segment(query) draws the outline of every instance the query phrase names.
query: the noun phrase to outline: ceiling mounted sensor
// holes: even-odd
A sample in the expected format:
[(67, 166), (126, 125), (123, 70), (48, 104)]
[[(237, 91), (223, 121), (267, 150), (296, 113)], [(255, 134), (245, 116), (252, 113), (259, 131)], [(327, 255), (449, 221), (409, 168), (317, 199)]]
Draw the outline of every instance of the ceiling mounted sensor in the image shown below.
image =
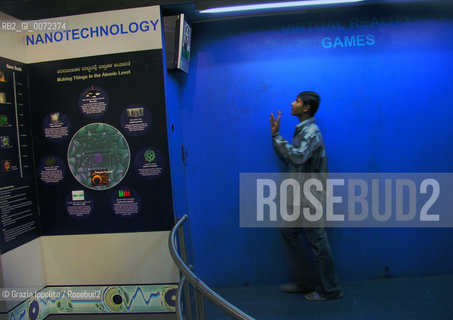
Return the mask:
[(163, 17), (164, 25), (165, 47), (167, 69), (176, 69), (188, 73), (190, 57), (192, 29), (187, 20), (184, 14), (177, 14), (179, 15), (165, 16)]
[(243, 12), (245, 13), (280, 10), (291, 10), (306, 7), (351, 4), (366, 1), (364, 0), (316, 0), (294, 1), (285, 1), (279, 2), (262, 0), (264, 1), (244, 4), (244, 0), (236, 5), (226, 6), (216, 6), (214, 1), (196, 1), (196, 9), (202, 14), (211, 14), (234, 13), (239, 13)]

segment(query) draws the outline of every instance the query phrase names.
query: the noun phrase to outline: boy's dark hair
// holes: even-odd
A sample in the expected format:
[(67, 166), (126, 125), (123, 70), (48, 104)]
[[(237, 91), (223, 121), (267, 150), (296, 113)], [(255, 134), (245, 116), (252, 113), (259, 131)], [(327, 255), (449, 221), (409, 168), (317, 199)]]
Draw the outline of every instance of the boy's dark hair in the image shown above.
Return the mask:
[(309, 112), (312, 117), (314, 116), (318, 109), (320, 102), (320, 97), (317, 93), (310, 91), (303, 91), (305, 92), (301, 92), (298, 96), (303, 102), (303, 106), (309, 105), (310, 107)]

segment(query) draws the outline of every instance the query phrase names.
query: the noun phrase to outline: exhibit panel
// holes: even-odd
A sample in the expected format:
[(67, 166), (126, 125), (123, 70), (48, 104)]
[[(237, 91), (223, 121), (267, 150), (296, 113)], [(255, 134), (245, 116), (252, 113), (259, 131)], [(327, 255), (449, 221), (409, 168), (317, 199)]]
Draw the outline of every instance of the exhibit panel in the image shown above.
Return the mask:
[[(36, 23), (53, 27), (14, 34), (22, 44), (21, 53), (26, 59), (21, 63), (2, 57), (0, 61), (2, 69), (0, 87), (2, 161), (8, 161), (3, 171), (0, 189), (2, 200), (2, 238), (0, 242), (2, 253), (12, 250), (8, 257), (2, 256), (4, 282), (11, 288), (19, 285), (44, 287), (42, 293), (70, 286), (82, 291), (100, 291), (101, 297), (92, 298), (93, 307), (79, 309), (85, 301), (63, 294), (43, 300), (29, 299), (10, 312), (9, 317), (41, 319), (55, 313), (110, 313), (174, 312), (175, 289), (179, 273), (171, 259), (167, 241), (174, 217), (167, 122), (160, 8), (156, 6), (50, 19)], [(35, 260), (41, 266), (36, 269), (42, 281), (22, 283), (29, 272), (16, 266), (30, 266), (30, 261), (22, 255), (33, 243)], [(20, 217), (21, 227), (10, 217), (10, 213)], [(5, 233), (5, 224), (17, 228)], [(58, 306), (49, 309), (48, 301)], [(16, 207), (25, 212), (12, 212)], [(11, 179), (2, 179), (8, 173)]]
[(0, 239), (1, 252), (4, 253), (40, 236), (33, 168), (33, 161), (30, 120), (28, 110), (27, 66), (17, 61), (0, 58), (0, 205), (2, 237)]
[[(0, 55), (0, 187), (0, 210), (1, 214), (0, 225), (0, 262), (1, 266), (0, 283), (2, 288), (27, 287), (41, 288), (45, 286), (45, 276), (38, 212), (34, 175), (31, 130), (31, 121), (29, 113), (29, 93), (27, 79), (27, 69), (25, 49), (19, 33), (2, 30), (0, 37), (1, 48)], [(0, 313), (7, 312), (18, 305), (21, 301), (0, 301)], [(7, 26), (16, 25), (21, 21), (0, 13), (0, 19), (7, 22)]]
[(32, 110), (33, 117), (41, 122), (34, 129), (36, 152), (36, 162), (43, 235), (148, 231), (169, 230), (173, 222), (171, 190), (162, 69), (162, 50), (152, 50), (65, 60), (34, 64), (30, 65), (31, 104), (41, 106)]

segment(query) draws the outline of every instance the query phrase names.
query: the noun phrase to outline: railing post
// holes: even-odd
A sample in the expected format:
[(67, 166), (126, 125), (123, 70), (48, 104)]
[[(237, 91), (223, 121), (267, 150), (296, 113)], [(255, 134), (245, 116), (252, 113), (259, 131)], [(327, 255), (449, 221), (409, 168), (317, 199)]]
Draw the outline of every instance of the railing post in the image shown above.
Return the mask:
[[(187, 281), (186, 281), (183, 288), (184, 292), (185, 306), (186, 319), (191, 320), (192, 320), (192, 308), (190, 300), (189, 282)], [(185, 238), (184, 225), (182, 224), (178, 230), (179, 242), (180, 251), (183, 262), (187, 265), (187, 254), (185, 242)]]
[(205, 320), (204, 299), (203, 294), (196, 288), (195, 287), (194, 294), (195, 292), (196, 311), (197, 316), (197, 320)]
[(177, 320), (184, 320), (183, 314), (183, 310), (181, 310), (182, 306), (181, 299), (181, 292), (183, 289), (184, 284), (185, 286), (185, 277), (183, 274), (180, 279), (180, 282), (179, 287), (177, 292), (176, 307)]
[(195, 289), (195, 296), (197, 309), (196, 311), (198, 316), (197, 320), (203, 320), (205, 319), (203, 298), (206, 297), (215, 305), (232, 318), (238, 320), (254, 320), (254, 318), (248, 315), (221, 297), (198, 278), (183, 261), (176, 249), (176, 230), (189, 218), (185, 214), (176, 224), (172, 229), (169, 236), (168, 243), (171, 255), (178, 268)]

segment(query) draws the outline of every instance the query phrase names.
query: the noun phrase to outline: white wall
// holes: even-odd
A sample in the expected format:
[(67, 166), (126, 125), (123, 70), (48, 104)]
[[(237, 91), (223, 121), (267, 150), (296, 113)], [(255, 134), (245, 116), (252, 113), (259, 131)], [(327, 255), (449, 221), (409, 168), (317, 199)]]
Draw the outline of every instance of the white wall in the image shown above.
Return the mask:
[(8, 252), (1, 255), (1, 262), (3, 274), (3, 285), (7, 288), (32, 287), (41, 287), (45, 285), (45, 277), (43, 257), (43, 251), (41, 237), (34, 240)]
[[(0, 33), (0, 57), (2, 57), (24, 63), (26, 62), (26, 52), (25, 47), (23, 41), (23, 34), (13, 31), (5, 31), (1, 30)], [(16, 23), (16, 28), (20, 25), (21, 21), (15, 18), (0, 12), (0, 22), (5, 22), (12, 21)]]
[(179, 281), (177, 268), (171, 258), (168, 247), (169, 230), (160, 232), (121, 233), (111, 234), (77, 235), (65, 236), (46, 236), (42, 238), (47, 285), (72, 285), (115, 284), (173, 283)]

